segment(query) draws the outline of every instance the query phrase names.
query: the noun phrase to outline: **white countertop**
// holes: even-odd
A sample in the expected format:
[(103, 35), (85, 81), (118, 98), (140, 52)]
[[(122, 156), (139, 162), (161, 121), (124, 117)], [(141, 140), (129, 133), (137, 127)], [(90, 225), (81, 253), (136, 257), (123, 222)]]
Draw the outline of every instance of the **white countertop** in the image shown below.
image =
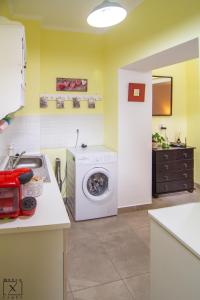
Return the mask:
[[(32, 231), (55, 230), (55, 229), (70, 228), (70, 221), (62, 198), (51, 166), (49, 160), (47, 156), (45, 156), (51, 182), (45, 182), (43, 188), (43, 192), (41, 196), (36, 198), (37, 200), (37, 205), (36, 210), (34, 215), (29, 217), (20, 217), (13, 219), (0, 220), (0, 234), (13, 233)], [(5, 165), (6, 161), (2, 164)]]
[(178, 240), (187, 248), (194, 254), (200, 258), (200, 203), (192, 203), (170, 207), (152, 210), (149, 211), (149, 214), (152, 219), (158, 223)]

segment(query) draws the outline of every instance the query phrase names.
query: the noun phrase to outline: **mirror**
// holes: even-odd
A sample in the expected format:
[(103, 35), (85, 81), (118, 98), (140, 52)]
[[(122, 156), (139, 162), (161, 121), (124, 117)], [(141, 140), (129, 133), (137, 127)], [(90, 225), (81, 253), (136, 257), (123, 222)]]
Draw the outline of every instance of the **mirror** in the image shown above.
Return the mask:
[(152, 115), (155, 116), (171, 116), (172, 114), (172, 77), (164, 76), (152, 76)]

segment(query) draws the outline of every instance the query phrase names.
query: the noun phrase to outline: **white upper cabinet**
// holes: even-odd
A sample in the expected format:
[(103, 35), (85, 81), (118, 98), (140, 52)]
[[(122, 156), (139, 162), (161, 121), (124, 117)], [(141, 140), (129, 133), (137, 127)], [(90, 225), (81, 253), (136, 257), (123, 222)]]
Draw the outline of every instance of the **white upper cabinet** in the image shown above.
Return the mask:
[(16, 111), (24, 105), (25, 74), (25, 69), (26, 65), (25, 58), (25, 34), (23, 25), (17, 22), (13, 22), (3, 17), (0, 17), (0, 120), (8, 114)]

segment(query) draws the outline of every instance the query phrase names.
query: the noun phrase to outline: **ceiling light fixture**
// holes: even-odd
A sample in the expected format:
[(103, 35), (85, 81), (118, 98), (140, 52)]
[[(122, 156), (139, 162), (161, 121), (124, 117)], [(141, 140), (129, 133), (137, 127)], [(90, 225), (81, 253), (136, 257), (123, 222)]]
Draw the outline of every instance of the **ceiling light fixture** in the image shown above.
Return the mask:
[(91, 26), (99, 28), (103, 28), (112, 26), (117, 24), (121, 22), (125, 19), (127, 15), (127, 11), (119, 4), (115, 2), (111, 2), (107, 0), (105, 0), (102, 4), (98, 5), (89, 15), (87, 19), (88, 24)]

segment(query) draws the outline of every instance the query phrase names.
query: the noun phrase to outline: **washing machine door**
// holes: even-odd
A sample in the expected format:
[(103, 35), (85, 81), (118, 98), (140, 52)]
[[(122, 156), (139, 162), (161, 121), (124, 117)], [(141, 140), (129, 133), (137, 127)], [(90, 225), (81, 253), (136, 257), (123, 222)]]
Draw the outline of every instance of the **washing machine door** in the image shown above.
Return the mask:
[(113, 188), (112, 179), (108, 170), (104, 168), (96, 167), (87, 172), (83, 179), (83, 191), (86, 197), (91, 200), (94, 201), (99, 202), (104, 200), (107, 199), (112, 192)]

